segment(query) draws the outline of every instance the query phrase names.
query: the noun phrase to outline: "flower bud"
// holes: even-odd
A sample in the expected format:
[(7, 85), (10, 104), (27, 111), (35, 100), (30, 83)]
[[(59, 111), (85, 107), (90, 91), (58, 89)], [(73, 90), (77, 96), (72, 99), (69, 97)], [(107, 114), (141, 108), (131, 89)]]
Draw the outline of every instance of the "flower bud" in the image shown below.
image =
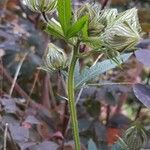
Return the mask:
[(115, 21), (116, 17), (118, 14), (118, 13), (117, 9), (103, 9), (105, 10), (101, 10), (99, 16), (99, 20), (106, 28), (108, 26)]
[(25, 2), (29, 8), (30, 9), (33, 11), (38, 12), (50, 12), (54, 10), (57, 4), (57, 0), (25, 0)]
[(144, 144), (145, 143), (147, 142), (147, 136), (143, 128), (140, 126), (134, 125), (136, 126), (133, 126), (126, 130), (128, 131), (125, 132), (125, 136), (124, 139), (129, 148), (133, 150), (137, 150), (141, 148)]
[(101, 36), (102, 39), (107, 50), (108, 49), (112, 49), (121, 52), (127, 49), (134, 49), (134, 48), (141, 38), (140, 37), (141, 28), (139, 24), (139, 22), (137, 16), (137, 10), (135, 9), (136, 8), (125, 11), (124, 13), (120, 13), (116, 18), (114, 22), (110, 23), (108, 27), (106, 27), (104, 32)]
[(59, 48), (55, 45), (51, 43), (49, 43), (45, 54), (44, 56), (43, 63), (44, 61), (44, 66), (41, 68), (47, 71), (53, 71), (65, 68), (67, 65), (67, 57), (64, 51), (62, 50), (64, 49)]
[(98, 5), (91, 5), (88, 3), (85, 4), (79, 8), (76, 12), (76, 16), (77, 18), (81, 18), (82, 16), (87, 15), (89, 17), (88, 28), (89, 36), (96, 36), (100, 35), (100, 34), (104, 27), (101, 23), (101, 21), (99, 19), (100, 6)]

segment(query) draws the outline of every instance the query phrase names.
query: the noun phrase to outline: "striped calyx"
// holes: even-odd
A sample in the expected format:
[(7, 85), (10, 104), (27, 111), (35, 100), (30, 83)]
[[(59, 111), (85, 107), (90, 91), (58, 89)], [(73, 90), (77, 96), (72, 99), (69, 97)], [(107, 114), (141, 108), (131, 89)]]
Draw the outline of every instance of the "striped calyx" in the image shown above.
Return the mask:
[(88, 30), (89, 36), (99, 36), (104, 27), (103, 24), (102, 25), (99, 17), (100, 8), (101, 9), (99, 5), (98, 4), (96, 5), (91, 5), (88, 3), (86, 3), (77, 10), (76, 10), (75, 14), (77, 18), (81, 18), (82, 16), (87, 15), (89, 19), (88, 22)]
[[(121, 13), (118, 13), (117, 9), (107, 9), (101, 10), (100, 5), (96, 4), (91, 5), (91, 4), (86, 3), (77, 10), (76, 9), (75, 16), (77, 18), (79, 18), (85, 15), (87, 15), (89, 20), (88, 21), (88, 36), (89, 36), (87, 41), (88, 45), (90, 40), (92, 47), (96, 45), (96, 49), (100, 49), (99, 50), (104, 52), (110, 57), (114, 57), (118, 52), (122, 52), (125, 50), (133, 50), (141, 38), (141, 29), (138, 18), (137, 9), (135, 8), (130, 9)], [(96, 43), (91, 39), (96, 39)], [(98, 42), (100, 43), (98, 45), (97, 41)], [(86, 42), (85, 40), (84, 38), (84, 42)]]
[(139, 126), (135, 125), (135, 126), (130, 127), (126, 132), (124, 139), (129, 148), (133, 150), (140, 150), (140, 147), (141, 149), (143, 145), (147, 140), (147, 136), (143, 128)]
[(51, 43), (49, 43), (47, 48), (46, 51), (46, 52), (43, 59), (43, 63), (44, 65), (40, 68), (47, 71), (54, 71), (65, 68), (67, 65), (67, 57), (64, 51), (62, 51), (64, 50)]
[(129, 50), (134, 48), (141, 38), (140, 39), (141, 28), (139, 24), (137, 12), (137, 9), (133, 8), (117, 15), (115, 19), (113, 17), (113, 21), (109, 20), (110, 23), (108, 25), (105, 29), (104, 33), (101, 36), (102, 39), (107, 50), (108, 49), (112, 49), (121, 52), (127, 49)]
[(45, 12), (51, 12), (55, 9), (57, 4), (57, 0), (25, 0), (25, 2), (29, 9), (31, 9), (33, 11), (42, 13)]
[(147, 135), (145, 130), (141, 125), (137, 124), (138, 125), (135, 125), (126, 130), (126, 131), (123, 138), (119, 138), (119, 139), (118, 143), (123, 150), (140, 150), (142, 147), (147, 141)]

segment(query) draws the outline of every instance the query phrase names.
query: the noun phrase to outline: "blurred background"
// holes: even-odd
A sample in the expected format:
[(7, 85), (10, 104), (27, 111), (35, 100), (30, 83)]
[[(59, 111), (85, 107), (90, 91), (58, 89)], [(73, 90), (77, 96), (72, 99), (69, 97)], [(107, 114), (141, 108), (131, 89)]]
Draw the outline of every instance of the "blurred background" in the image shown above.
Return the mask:
[[(49, 41), (62, 46), (67, 50), (66, 44), (50, 37), (44, 32), (45, 24), (40, 13), (34, 13), (27, 8), (25, 2), (22, 0), (0, 0), (0, 97), (0, 150), (3, 149), (4, 133), (6, 123), (9, 123), (9, 131), (8, 144), (7, 146), (8, 150), (51, 150), (47, 147), (52, 147), (52, 150), (59, 149), (63, 143), (64, 150), (74, 150), (73, 141), (69, 126), (68, 127), (69, 114), (66, 101), (63, 96), (66, 96), (62, 80), (58, 72), (50, 74), (40, 70), (38, 68), (42, 63), (42, 57)], [(111, 149), (113, 144), (118, 140), (118, 136), (123, 136), (124, 130), (129, 127), (136, 121), (140, 122), (147, 130), (149, 137), (150, 125), (150, 111), (136, 98), (132, 88), (132, 84), (137, 83), (142, 83), (149, 86), (145, 93), (150, 101), (150, 91), (149, 87), (150, 81), (150, 54), (147, 58), (143, 56), (139, 58), (143, 63), (139, 62), (133, 55), (126, 63), (122, 64), (122, 68), (116, 68), (105, 73), (99, 77), (94, 79), (89, 83), (98, 83), (101, 81), (108, 81), (115, 84), (104, 85), (100, 87), (93, 86), (83, 89), (79, 102), (77, 106), (78, 110), (79, 125), (81, 140), (83, 144), (82, 149), (86, 150), (91, 140), (96, 145), (98, 150), (107, 150)], [(143, 49), (150, 52), (150, 0), (103, 0), (87, 1), (73, 0), (73, 5), (75, 8), (80, 6), (85, 2), (97, 2), (101, 4), (102, 8), (117, 8), (119, 12), (135, 7), (138, 9), (139, 18), (143, 33), (143, 38), (137, 46), (138, 49)], [(145, 144), (145, 148), (150, 149), (150, 140)], [(17, 80), (13, 83), (17, 73)], [(118, 84), (120, 83), (126, 83), (126, 85)], [(69, 133), (66, 135), (66, 131)]]

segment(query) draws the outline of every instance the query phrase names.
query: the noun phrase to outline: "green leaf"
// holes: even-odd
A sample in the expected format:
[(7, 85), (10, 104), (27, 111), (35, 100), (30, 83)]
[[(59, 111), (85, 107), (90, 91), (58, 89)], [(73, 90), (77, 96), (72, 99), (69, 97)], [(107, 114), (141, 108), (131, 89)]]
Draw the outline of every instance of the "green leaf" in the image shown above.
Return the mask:
[(77, 19), (77, 22), (74, 23), (68, 30), (66, 35), (69, 39), (70, 38), (77, 35), (78, 32), (81, 31), (81, 30), (85, 25), (87, 21), (88, 17), (86, 16), (81, 17), (78, 21)]
[[(101, 62), (98, 62), (97, 64), (89, 68), (86, 68), (80, 73), (76, 71), (75, 74), (75, 79), (74, 77), (75, 83), (75, 89), (79, 88), (80, 87), (85, 83), (93, 78), (94, 78), (99, 75), (107, 71), (116, 67), (117, 66), (119, 65), (115, 63), (114, 63), (109, 59), (105, 60)], [(120, 64), (126, 61), (132, 54), (133, 53), (127, 53), (129, 54), (124, 54), (118, 57), (116, 57), (120, 62)], [(79, 65), (76, 65), (76, 67), (79, 67)], [(75, 69), (78, 70), (80, 69)]]
[(71, 6), (71, 0), (58, 0), (57, 7), (59, 20), (63, 30), (64, 34), (66, 35), (68, 29), (70, 28), (71, 24), (71, 20), (72, 16), (71, 11), (72, 7)]
[(100, 37), (90, 37), (82, 39), (82, 41), (91, 47), (93, 47), (95, 49), (102, 50), (100, 49), (102, 46), (102, 41)]
[(96, 145), (92, 139), (91, 138), (88, 142), (88, 150), (97, 150), (97, 149)]
[(85, 23), (83, 28), (82, 29), (82, 33), (83, 39), (87, 39), (88, 37), (88, 21), (85, 22), (87, 23)]
[(64, 38), (63, 32), (61, 27), (54, 22), (50, 21), (52, 22), (49, 22), (47, 27), (45, 31), (49, 34), (61, 39), (65, 39)]

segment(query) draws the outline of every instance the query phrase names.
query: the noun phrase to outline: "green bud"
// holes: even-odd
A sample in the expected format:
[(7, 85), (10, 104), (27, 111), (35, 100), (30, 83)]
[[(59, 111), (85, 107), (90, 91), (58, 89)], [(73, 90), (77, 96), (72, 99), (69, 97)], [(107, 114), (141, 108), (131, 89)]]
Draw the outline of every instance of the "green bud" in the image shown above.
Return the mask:
[(50, 71), (54, 71), (65, 68), (67, 65), (67, 57), (64, 51), (62, 50), (64, 49), (59, 48), (55, 45), (51, 43), (49, 43), (45, 53), (43, 61), (44, 65), (45, 66), (41, 67), (43, 70)]
[(79, 8), (76, 12), (76, 16), (77, 18), (81, 18), (82, 16), (87, 15), (89, 19), (88, 26), (89, 37), (90, 36), (99, 36), (104, 27), (101, 23), (101, 21), (99, 19), (100, 6), (98, 5), (91, 5), (88, 3), (85, 4)]
[(104, 45), (106, 48), (107, 49), (112, 49), (121, 52), (127, 49), (134, 49), (134, 48), (141, 38), (140, 37), (141, 27), (140, 27), (137, 15), (137, 9), (133, 8), (134, 9), (131, 9), (119, 14), (114, 21), (109, 24), (105, 29), (104, 33), (101, 36), (102, 40), (103, 38)]
[(29, 8), (30, 9), (33, 11), (38, 12), (50, 12), (54, 10), (57, 4), (57, 0), (25, 0), (25, 2)]

